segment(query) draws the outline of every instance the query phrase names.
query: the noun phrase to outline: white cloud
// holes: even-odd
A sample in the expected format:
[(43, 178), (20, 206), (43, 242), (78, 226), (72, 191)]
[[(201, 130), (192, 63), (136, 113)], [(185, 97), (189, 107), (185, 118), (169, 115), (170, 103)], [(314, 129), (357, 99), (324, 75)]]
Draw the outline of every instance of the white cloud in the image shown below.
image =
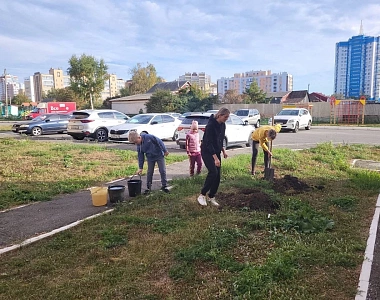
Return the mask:
[(58, 2), (54, 0), (12, 0), (2, 4), (0, 8), (2, 19), (0, 26), (0, 63), (7, 71), (22, 78), (37, 72), (47, 73), (50, 67), (67, 69), (69, 57), (83, 53), (104, 59), (109, 67), (109, 71), (124, 79), (130, 79), (129, 70), (139, 62), (154, 64), (160, 76), (172, 81), (185, 72), (205, 72), (211, 75), (214, 82), (221, 77), (230, 77), (234, 74), (251, 70), (271, 70), (275, 72), (288, 72), (294, 76), (295, 89), (305, 89), (309, 83), (312, 90), (332, 94), (335, 47), (335, 43), (346, 40), (359, 33), (361, 19), (363, 20), (364, 34), (380, 36), (380, 5), (374, 0), (361, 1), (349, 0), (344, 2), (336, 0), (292, 0), (285, 2), (274, 0), (261, 1), (253, 0), (230, 1), (224, 0), (179, 0), (174, 2), (167, 0), (136, 1), (132, 0), (89, 0), (85, 1), (69, 0)]

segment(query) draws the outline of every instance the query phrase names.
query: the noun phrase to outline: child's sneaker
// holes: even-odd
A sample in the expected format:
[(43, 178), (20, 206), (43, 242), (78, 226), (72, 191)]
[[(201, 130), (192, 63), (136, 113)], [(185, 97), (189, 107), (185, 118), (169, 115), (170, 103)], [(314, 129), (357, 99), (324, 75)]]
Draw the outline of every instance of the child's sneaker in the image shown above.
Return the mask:
[(143, 195), (149, 195), (151, 191), (152, 190), (148, 189), (144, 191)]
[(197, 199), (198, 203), (203, 206), (207, 206), (206, 196), (205, 196), (201, 194), (200, 194)]
[(215, 206), (218, 207), (219, 205), (219, 204), (215, 199), (215, 197), (211, 198), (209, 198), (210, 203)]

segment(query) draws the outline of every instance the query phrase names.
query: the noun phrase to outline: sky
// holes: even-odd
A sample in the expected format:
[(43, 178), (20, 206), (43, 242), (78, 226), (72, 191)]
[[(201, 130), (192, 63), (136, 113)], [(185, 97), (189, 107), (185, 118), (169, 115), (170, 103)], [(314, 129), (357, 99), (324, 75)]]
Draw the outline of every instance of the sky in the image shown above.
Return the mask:
[(287, 72), (293, 76), (294, 90), (307, 90), (328, 95), (333, 94), (335, 49), (336, 42), (345, 41), (359, 34), (362, 20), (364, 35), (380, 36), (380, 2), (376, 0), (291, 0), (287, 1), (269, 0), (128, 0), (0, 0), (0, 72), (18, 76), (20, 81), (36, 72), (47, 73), (51, 67), (67, 71), (70, 56), (91, 55), (98, 60), (103, 59), (108, 67), (108, 72), (126, 80), (131, 78), (131, 69), (140, 63), (144, 66), (148, 63), (154, 64), (158, 75), (169, 81), (173, 81), (186, 72), (206, 72), (214, 83), (222, 77), (233, 77), (235, 73), (243, 73), (247, 71), (269, 70), (273, 73)]

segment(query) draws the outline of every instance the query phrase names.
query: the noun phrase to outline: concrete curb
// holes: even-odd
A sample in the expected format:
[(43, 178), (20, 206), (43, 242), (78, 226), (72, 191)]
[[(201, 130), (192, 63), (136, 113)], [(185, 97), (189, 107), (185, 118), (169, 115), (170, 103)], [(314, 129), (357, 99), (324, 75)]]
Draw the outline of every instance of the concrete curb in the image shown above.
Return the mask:
[(368, 291), (372, 265), (375, 245), (380, 212), (380, 193), (377, 200), (377, 201), (374, 215), (369, 232), (369, 236), (367, 240), (367, 244), (366, 248), (360, 276), (359, 278), (358, 291), (355, 300), (366, 300)]

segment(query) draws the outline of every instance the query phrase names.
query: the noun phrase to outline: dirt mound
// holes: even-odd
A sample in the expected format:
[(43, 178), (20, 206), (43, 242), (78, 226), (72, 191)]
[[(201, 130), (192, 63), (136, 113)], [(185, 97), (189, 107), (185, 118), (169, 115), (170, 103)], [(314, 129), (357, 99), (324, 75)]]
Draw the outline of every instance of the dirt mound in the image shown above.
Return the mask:
[(273, 181), (273, 188), (276, 192), (290, 195), (292, 194), (296, 194), (309, 191), (313, 189), (307, 184), (301, 181), (296, 177), (290, 175), (286, 175), (282, 178), (275, 178)]
[(263, 211), (270, 213), (274, 212), (279, 208), (279, 204), (271, 200), (270, 196), (257, 189), (242, 189), (232, 193), (228, 193), (220, 192), (217, 197), (221, 209), (226, 208), (231, 208), (252, 210)]

